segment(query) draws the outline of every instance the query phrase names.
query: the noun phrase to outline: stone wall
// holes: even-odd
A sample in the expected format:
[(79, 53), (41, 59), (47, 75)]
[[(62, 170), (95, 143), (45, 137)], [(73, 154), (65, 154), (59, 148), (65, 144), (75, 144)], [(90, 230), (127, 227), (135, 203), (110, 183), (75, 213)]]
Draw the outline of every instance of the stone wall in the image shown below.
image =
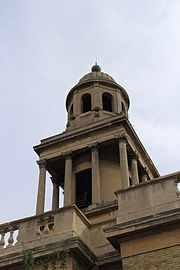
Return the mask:
[(173, 270), (179, 270), (180, 268), (180, 245), (176, 246), (175, 246), (158, 250), (152, 252), (148, 252), (143, 254), (133, 256), (126, 258), (125, 257), (122, 261), (123, 270), (164, 270), (168, 269)]

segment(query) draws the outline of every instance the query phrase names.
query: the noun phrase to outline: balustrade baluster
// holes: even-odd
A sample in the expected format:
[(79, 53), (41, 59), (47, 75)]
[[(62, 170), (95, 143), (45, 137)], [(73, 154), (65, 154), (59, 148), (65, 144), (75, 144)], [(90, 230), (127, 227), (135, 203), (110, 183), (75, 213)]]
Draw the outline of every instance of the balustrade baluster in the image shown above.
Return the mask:
[(40, 224), (38, 224), (37, 229), (36, 235), (39, 236), (41, 235)]
[(14, 234), (13, 236), (14, 232), (13, 228), (11, 228), (10, 231), (10, 235), (8, 241), (9, 245), (7, 246), (9, 247), (13, 246), (14, 240)]
[(0, 248), (1, 249), (3, 249), (5, 244), (5, 238), (4, 240), (5, 234), (3, 231), (1, 234)]
[(20, 244), (19, 239), (19, 230), (18, 228), (18, 233), (16, 238), (16, 242), (15, 245), (19, 245)]
[(48, 225), (49, 221), (49, 217), (45, 217), (45, 220), (46, 224), (45, 222), (44, 234), (48, 234), (49, 232), (49, 226)]
[(44, 230), (44, 234), (48, 234), (49, 232), (48, 222), (47, 224), (46, 222)]

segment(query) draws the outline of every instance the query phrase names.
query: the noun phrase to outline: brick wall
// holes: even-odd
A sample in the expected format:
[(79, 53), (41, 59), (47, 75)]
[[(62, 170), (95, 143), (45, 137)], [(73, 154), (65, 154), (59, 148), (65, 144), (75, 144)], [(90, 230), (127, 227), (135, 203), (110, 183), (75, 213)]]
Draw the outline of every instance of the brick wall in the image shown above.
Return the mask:
[(122, 260), (122, 269), (125, 270), (180, 270), (180, 245), (179, 245), (177, 246), (176, 246), (159, 250), (129, 257)]

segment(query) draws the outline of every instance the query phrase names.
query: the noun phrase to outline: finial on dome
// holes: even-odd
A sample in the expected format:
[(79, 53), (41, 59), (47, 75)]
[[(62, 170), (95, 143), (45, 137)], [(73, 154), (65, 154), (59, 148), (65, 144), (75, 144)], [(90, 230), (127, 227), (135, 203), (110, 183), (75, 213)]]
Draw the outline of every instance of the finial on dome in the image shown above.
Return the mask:
[(94, 72), (101, 72), (101, 67), (97, 64), (97, 60), (95, 63), (96, 64), (92, 66), (91, 71)]

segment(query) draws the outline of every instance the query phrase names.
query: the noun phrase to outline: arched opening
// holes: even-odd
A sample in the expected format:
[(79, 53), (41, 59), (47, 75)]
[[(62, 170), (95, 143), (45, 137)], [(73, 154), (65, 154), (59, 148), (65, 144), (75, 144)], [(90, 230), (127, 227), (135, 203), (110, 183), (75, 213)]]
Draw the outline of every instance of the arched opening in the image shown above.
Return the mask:
[(77, 205), (79, 209), (85, 208), (92, 204), (92, 174), (91, 169), (86, 169), (76, 174), (76, 205)]
[(112, 95), (108, 93), (103, 93), (102, 97), (103, 105), (103, 110), (112, 112)]
[(121, 108), (123, 113), (126, 114), (126, 111), (125, 106), (123, 102), (121, 102)]
[(133, 178), (129, 177), (129, 186), (132, 186), (132, 179)]
[(84, 113), (90, 111), (91, 111), (91, 95), (89, 94), (84, 94), (82, 97), (82, 113)]
[(70, 117), (74, 116), (73, 115), (73, 103), (70, 108)]

